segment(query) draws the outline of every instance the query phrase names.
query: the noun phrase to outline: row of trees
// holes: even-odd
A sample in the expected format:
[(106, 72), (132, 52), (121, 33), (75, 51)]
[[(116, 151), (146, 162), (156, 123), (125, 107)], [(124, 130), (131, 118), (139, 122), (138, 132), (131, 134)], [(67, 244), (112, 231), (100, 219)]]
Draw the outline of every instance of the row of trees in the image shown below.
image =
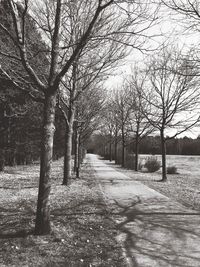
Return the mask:
[[(121, 163), (121, 145), (119, 140), (118, 144), (117, 149), (118, 154), (115, 154), (116, 150), (114, 147), (115, 142), (115, 138), (112, 138), (111, 145), (111, 151), (110, 148), (110, 136), (108, 135), (97, 134), (93, 134), (90, 140), (90, 144), (88, 146), (88, 153), (94, 153), (99, 154), (105, 158), (109, 160), (115, 160), (116, 163)], [(185, 137), (181, 138), (175, 137), (177, 138), (170, 138), (166, 143), (166, 150), (168, 155), (200, 155), (200, 138), (195, 139), (191, 138), (185, 136)], [(160, 135), (154, 136), (147, 136), (141, 139), (139, 146), (139, 154), (145, 154), (154, 155), (161, 154), (161, 149), (160, 142), (161, 144)], [(125, 167), (130, 156), (134, 155), (130, 167), (135, 170), (135, 165), (134, 167), (136, 151), (135, 149), (136, 145), (136, 141), (135, 137), (131, 135), (127, 137), (125, 151)], [(120, 140), (120, 136), (117, 138)], [(110, 151), (112, 152), (110, 155)]]
[(140, 68), (133, 69), (133, 73), (130, 77), (126, 77), (123, 86), (114, 91), (111, 95), (104, 113), (105, 120), (110, 122), (105, 126), (104, 122), (102, 132), (105, 136), (109, 136), (110, 144), (110, 161), (112, 156), (111, 147), (113, 142), (115, 145), (115, 158), (117, 158), (117, 145), (120, 140), (121, 146), (121, 162), (123, 167), (125, 162), (125, 148), (130, 141), (131, 135), (134, 140), (135, 148), (134, 147), (135, 157), (135, 170), (138, 171), (138, 159), (139, 147), (142, 140), (145, 136), (160, 133), (160, 146), (162, 157), (162, 181), (167, 180), (166, 171), (166, 142), (187, 131), (198, 125), (200, 118), (199, 112), (200, 96), (200, 92), (199, 88), (200, 82), (197, 72), (196, 64), (191, 60), (190, 55), (184, 57), (174, 48), (171, 49), (163, 47), (158, 56), (153, 56)]
[[(100, 0), (80, 1), (56, 0), (34, 1), (26, 0), (17, 2), (12, 0), (1, 0), (0, 5), (0, 69), (2, 81), (9, 83), (15, 93), (20, 92), (26, 100), (23, 106), (26, 112), (28, 107), (32, 108), (34, 116), (39, 119), (38, 125), (41, 130), (37, 132), (41, 143), (40, 162), (40, 176), (36, 217), (35, 234), (47, 234), (51, 232), (49, 198), (51, 186), (51, 169), (53, 153), (53, 147), (58, 147), (60, 134), (57, 130), (54, 143), (55, 119), (58, 115), (57, 123), (58, 127), (64, 122), (65, 136), (64, 175), (63, 184), (67, 185), (71, 175), (71, 163), (72, 137), (75, 130), (76, 156), (76, 170), (78, 165), (79, 144), (85, 140), (97, 126), (96, 118), (102, 105), (102, 82), (107, 75), (117, 62), (125, 57), (133, 47), (141, 50), (141, 44), (145, 44), (147, 37), (144, 32), (155, 23), (157, 19), (156, 13), (157, 9), (148, 2), (144, 3), (128, 1)], [(22, 110), (18, 113), (16, 109), (12, 109), (14, 117), (17, 113), (25, 123)], [(57, 106), (63, 117), (63, 121), (59, 120), (60, 115), (56, 114)], [(10, 100), (6, 99), (6, 104)], [(36, 100), (36, 104), (31, 103)], [(57, 155), (61, 154), (57, 150)]]

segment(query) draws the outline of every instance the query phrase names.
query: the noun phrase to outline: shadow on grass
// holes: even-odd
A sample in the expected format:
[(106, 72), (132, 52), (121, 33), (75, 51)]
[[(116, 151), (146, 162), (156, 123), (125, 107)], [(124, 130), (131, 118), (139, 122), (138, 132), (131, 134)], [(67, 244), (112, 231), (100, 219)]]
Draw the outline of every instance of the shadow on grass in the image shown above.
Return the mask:
[(34, 231), (35, 230), (29, 231), (23, 230), (19, 230), (19, 231), (7, 233), (0, 233), (0, 239), (15, 238), (25, 238), (30, 235), (33, 235)]
[(32, 225), (31, 224), (35, 218), (35, 215), (34, 208), (36, 204), (35, 201), (30, 201), (21, 200), (21, 201), (9, 203), (4, 207), (0, 207), (0, 239), (13, 238), (18, 238), (25, 237), (33, 233)]
[[(105, 207), (105, 205), (99, 197), (93, 198), (89, 196), (82, 200), (81, 198), (71, 198), (66, 201), (52, 204), (51, 216), (52, 226), (52, 235), (41, 237), (33, 236), (33, 232), (29, 222), (35, 219), (34, 211), (30, 209), (29, 204), (22, 210), (19, 209), (22, 203), (18, 204), (14, 207), (5, 207), (0, 209), (3, 220), (0, 225), (0, 246), (3, 250), (5, 261), (7, 256), (11, 264), (20, 265), (12, 260), (18, 258), (22, 264), (31, 253), (35, 266), (42, 266), (37, 264), (37, 257), (43, 262), (43, 266), (74, 266), (78, 267), (99, 266), (105, 267), (109, 266), (124, 267), (123, 258), (121, 255), (121, 248), (114, 238), (116, 235), (116, 226), (110, 218), (110, 213)], [(21, 251), (26, 254), (20, 255)], [(12, 253), (9, 251), (12, 246)], [(22, 206), (25, 207), (25, 202)]]
[[(65, 207), (55, 208), (51, 213), (54, 218), (54, 224), (69, 228), (72, 235), (72, 241), (75, 245), (76, 255), (76, 259), (71, 256), (68, 257), (72, 259), (71, 262), (65, 262), (66, 266), (106, 266), (116, 266), (120, 267), (125, 266), (123, 262), (123, 258), (121, 256), (121, 247), (116, 241), (114, 237), (116, 236), (116, 225), (111, 218), (110, 211), (106, 209), (105, 205), (99, 198), (93, 199), (88, 198), (82, 201), (80, 200), (76, 203), (71, 203), (67, 208)], [(83, 263), (78, 262), (78, 259), (82, 259)], [(65, 255), (70, 252), (71, 251), (65, 251)], [(70, 248), (64, 248), (67, 250)]]

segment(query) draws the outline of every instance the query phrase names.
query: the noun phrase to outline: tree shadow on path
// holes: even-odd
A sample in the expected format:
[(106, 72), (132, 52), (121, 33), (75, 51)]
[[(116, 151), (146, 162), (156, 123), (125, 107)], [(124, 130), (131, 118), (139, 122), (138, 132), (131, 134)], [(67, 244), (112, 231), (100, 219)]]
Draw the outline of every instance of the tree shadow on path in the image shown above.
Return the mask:
[[(200, 260), (200, 240), (199, 213), (192, 212), (185, 210), (179, 212), (176, 210), (173, 212), (167, 209), (155, 209), (155, 211), (148, 210), (151, 200), (145, 203), (138, 197), (130, 203), (121, 204), (119, 201), (115, 201), (113, 208), (114, 212), (113, 213), (114, 218), (118, 221), (117, 227), (120, 233), (119, 237), (124, 246), (127, 257), (131, 266), (136, 267), (144, 267), (148, 266), (159, 267), (171, 266), (180, 267), (190, 267), (199, 266)], [(155, 203), (155, 199), (151, 201)]]

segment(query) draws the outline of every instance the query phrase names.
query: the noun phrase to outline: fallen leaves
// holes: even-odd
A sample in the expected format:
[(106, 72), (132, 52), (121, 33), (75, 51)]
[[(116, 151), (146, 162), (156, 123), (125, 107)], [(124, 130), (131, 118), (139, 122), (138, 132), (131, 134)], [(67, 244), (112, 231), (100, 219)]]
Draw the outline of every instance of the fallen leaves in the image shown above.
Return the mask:
[[(52, 234), (48, 236), (34, 236), (33, 234), (35, 215), (37, 196), (38, 176), (39, 170), (38, 166), (26, 166), (12, 169), (10, 173), (0, 173), (0, 190), (2, 193), (0, 207), (1, 220), (0, 225), (0, 266), (28, 266), (32, 267), (41, 266), (68, 266), (72, 267), (83, 266), (100, 267), (107, 266), (124, 266), (120, 248), (116, 244), (115, 236), (116, 232), (114, 223), (108, 217), (105, 208), (98, 191), (93, 181), (93, 173), (87, 164), (82, 171), (82, 175), (85, 179), (74, 180), (69, 186), (62, 186), (62, 161), (58, 161), (53, 163), (53, 169), (52, 188), (50, 198), (51, 206)], [(115, 265), (117, 261), (120, 265)]]

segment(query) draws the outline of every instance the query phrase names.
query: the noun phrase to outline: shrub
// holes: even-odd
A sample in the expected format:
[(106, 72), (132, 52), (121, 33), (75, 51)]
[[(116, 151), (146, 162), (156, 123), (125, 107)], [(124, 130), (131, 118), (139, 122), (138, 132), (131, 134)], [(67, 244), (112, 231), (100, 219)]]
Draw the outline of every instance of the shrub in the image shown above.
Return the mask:
[(146, 169), (147, 167), (148, 172), (155, 172), (160, 169), (160, 163), (157, 159), (157, 157), (153, 156), (147, 158), (145, 163), (144, 166)]
[(177, 168), (174, 166), (171, 166), (167, 167), (167, 174), (177, 174)]

